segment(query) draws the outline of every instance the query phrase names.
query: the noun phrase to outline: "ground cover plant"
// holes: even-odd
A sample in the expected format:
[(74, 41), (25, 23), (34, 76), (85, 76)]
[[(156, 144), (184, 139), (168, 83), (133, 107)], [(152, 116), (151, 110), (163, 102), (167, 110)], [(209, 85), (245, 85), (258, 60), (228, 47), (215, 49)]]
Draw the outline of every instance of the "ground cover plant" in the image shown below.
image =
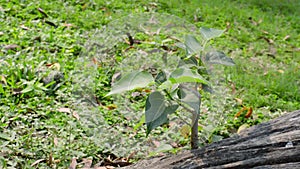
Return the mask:
[[(285, 112), (300, 109), (299, 76), (300, 62), (299, 49), (300, 45), (299, 26), (300, 17), (298, 11), (300, 3), (296, 0), (285, 3), (278, 1), (224, 1), (216, 0), (199, 2), (195, 0), (185, 1), (95, 1), (18, 1), (0, 1), (0, 143), (0, 168), (65, 168), (70, 166), (72, 158), (82, 165), (92, 162), (92, 166), (99, 165), (125, 165), (148, 155), (158, 155), (164, 152), (176, 152), (182, 149), (187, 149), (190, 135), (184, 124), (177, 126), (173, 123), (156, 128), (146, 137), (146, 127), (140, 119), (143, 114), (145, 100), (143, 96), (149, 95), (148, 90), (137, 90), (129, 100), (133, 103), (130, 108), (135, 113), (120, 110), (113, 97), (104, 97), (111, 89), (111, 78), (113, 73), (98, 65), (93, 92), (99, 113), (89, 117), (75, 110), (74, 104), (79, 102), (74, 95), (77, 88), (73, 85), (76, 63), (86, 48), (85, 44), (94, 34), (96, 28), (101, 28), (111, 22), (131, 13), (144, 13), (148, 12), (167, 13), (179, 17), (199, 27), (209, 27), (226, 30), (223, 36), (212, 42), (212, 45), (234, 59), (236, 66), (222, 69), (225, 75), (215, 82), (222, 87), (222, 96), (205, 94), (199, 121), (199, 137), (202, 146), (237, 133), (241, 126), (250, 126), (273, 118)], [(131, 45), (124, 42), (118, 51), (123, 52)], [(147, 41), (146, 37), (135, 35), (134, 39)]]

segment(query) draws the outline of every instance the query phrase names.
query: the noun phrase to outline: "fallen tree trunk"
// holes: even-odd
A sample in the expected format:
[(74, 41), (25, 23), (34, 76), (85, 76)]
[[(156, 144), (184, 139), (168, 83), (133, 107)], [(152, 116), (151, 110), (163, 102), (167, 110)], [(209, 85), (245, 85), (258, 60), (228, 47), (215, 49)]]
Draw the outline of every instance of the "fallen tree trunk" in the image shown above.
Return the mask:
[(181, 169), (208, 168), (212, 168), (216, 169), (221, 168), (256, 168), (254, 169), (263, 168), (287, 168), (291, 169), (296, 168), (300, 168), (300, 110), (285, 114), (284, 115), (276, 119), (252, 127), (243, 131), (238, 135), (231, 137), (196, 150), (189, 151), (176, 155), (165, 157), (159, 157), (141, 161), (133, 165), (124, 168), (130, 169), (168, 169), (166, 168)]

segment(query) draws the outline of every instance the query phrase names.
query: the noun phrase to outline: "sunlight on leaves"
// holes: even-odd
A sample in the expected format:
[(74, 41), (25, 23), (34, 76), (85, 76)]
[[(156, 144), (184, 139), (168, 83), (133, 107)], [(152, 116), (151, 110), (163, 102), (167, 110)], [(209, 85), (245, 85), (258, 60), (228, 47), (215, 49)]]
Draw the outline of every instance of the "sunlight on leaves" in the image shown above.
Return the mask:
[(183, 68), (179, 68), (177, 69), (171, 73), (169, 81), (170, 80), (173, 84), (180, 83), (191, 82), (195, 82), (205, 84), (209, 84), (209, 82), (202, 77), (202, 76), (190, 69)]
[(142, 72), (135, 72), (127, 74), (118, 81), (112, 86), (112, 90), (106, 96), (112, 95), (115, 94), (120, 93), (138, 88), (142, 88), (148, 86), (151, 82), (155, 81), (154, 80), (151, 74), (145, 71), (140, 71)]

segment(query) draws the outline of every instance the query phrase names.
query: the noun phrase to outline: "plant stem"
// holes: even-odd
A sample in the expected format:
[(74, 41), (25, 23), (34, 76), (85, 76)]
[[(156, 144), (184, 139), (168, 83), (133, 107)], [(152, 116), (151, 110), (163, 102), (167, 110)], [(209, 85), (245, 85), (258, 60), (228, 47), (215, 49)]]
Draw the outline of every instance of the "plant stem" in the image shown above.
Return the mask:
[[(192, 115), (191, 128), (191, 138), (190, 142), (191, 146), (191, 149), (197, 149), (198, 147), (199, 140), (198, 135), (198, 122), (199, 118), (200, 110), (199, 111), (193, 110), (192, 111), (190, 110), (191, 111)], [(201, 97), (200, 93), (197, 92), (197, 84), (195, 84), (194, 88), (195, 89), (190, 91), (197, 96), (199, 100), (199, 108), (201, 104)], [(189, 90), (186, 86), (182, 85), (179, 87), (186, 88), (184, 89)], [(189, 109), (182, 104), (181, 106), (187, 110), (189, 110)]]
[(198, 127), (199, 113), (195, 113), (197, 112), (193, 113), (192, 124), (193, 122), (191, 130), (191, 139), (190, 141), (191, 145), (191, 149), (198, 149), (198, 141), (199, 143), (198, 134)]
[(194, 90), (197, 91), (196, 94), (199, 100), (199, 108), (198, 113), (196, 110), (195, 113), (194, 112), (192, 122), (191, 137), (191, 149), (198, 149), (199, 142), (198, 131), (198, 124), (200, 113), (201, 102), (201, 98), (202, 98), (200, 93), (198, 92), (197, 87), (199, 85), (195, 84)]
[[(190, 142), (191, 146), (191, 149), (198, 149), (199, 140), (198, 135), (198, 126), (199, 114), (200, 109), (198, 112), (196, 110), (192, 110), (185, 105), (186, 104), (181, 103), (181, 101), (173, 98), (172, 97), (168, 91), (164, 90), (164, 91), (170, 99), (177, 102), (177, 104), (184, 108), (184, 109), (192, 114), (191, 129), (191, 138)], [(193, 92), (198, 98), (199, 96), (199, 105), (201, 105), (201, 95), (199, 93)], [(195, 86), (195, 91), (197, 91), (197, 83)], [(188, 89), (188, 88), (184, 87), (186, 86), (181, 85), (181, 87)]]

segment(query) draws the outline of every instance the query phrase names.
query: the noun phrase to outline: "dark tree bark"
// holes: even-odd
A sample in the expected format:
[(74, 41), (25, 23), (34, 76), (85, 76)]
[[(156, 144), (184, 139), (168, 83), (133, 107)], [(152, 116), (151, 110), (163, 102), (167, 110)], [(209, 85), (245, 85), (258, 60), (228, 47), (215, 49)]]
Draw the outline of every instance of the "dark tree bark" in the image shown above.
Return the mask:
[(171, 156), (154, 158), (141, 161), (133, 165), (124, 168), (131, 169), (180, 169), (211, 168), (217, 169), (230, 168), (242, 169), (249, 168), (261, 169), (274, 168), (278, 169), (287, 168), (289, 169), (300, 168), (300, 110), (291, 112), (271, 121), (257, 125), (243, 131), (239, 134), (199, 149), (185, 152), (180, 154)]

